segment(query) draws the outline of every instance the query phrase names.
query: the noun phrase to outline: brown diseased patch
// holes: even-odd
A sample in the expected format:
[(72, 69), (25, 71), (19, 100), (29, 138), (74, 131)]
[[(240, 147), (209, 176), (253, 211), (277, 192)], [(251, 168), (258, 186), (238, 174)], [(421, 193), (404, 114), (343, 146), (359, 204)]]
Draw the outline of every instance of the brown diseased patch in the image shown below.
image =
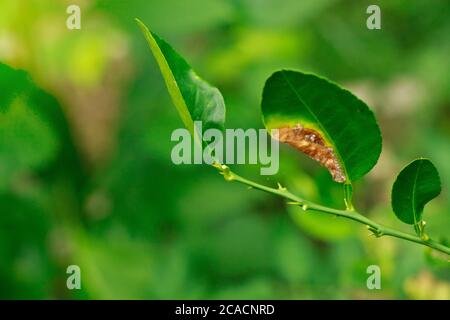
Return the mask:
[(313, 129), (305, 128), (302, 125), (298, 124), (294, 127), (284, 127), (278, 128), (278, 133), (273, 137), (281, 142), (288, 144), (312, 158), (328, 169), (334, 181), (341, 183), (345, 182), (346, 179), (338, 160), (332, 148), (327, 146), (320, 133)]

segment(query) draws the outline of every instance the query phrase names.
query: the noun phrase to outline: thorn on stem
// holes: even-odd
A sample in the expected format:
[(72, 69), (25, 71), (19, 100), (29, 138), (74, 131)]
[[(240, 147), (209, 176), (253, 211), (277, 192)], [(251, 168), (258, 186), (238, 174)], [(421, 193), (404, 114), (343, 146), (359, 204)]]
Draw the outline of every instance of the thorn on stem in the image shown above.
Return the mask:
[(277, 183), (279, 192), (280, 191), (285, 191), (288, 190), (284, 187), (278, 182)]
[(380, 230), (371, 226), (367, 225), (367, 229), (372, 232), (373, 235), (378, 238), (382, 236), (383, 236), (383, 232)]

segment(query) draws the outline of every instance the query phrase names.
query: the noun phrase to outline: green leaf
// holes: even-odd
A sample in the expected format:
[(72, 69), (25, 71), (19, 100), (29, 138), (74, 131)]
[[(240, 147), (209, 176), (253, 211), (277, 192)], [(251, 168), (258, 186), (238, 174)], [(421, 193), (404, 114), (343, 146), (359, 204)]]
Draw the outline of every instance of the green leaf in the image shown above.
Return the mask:
[(8, 184), (10, 180), (15, 174), (32, 170), (38, 170), (50, 165), (56, 158), (61, 148), (62, 140), (57, 129), (57, 121), (50, 116), (57, 111), (51, 109), (54, 105), (48, 106), (42, 92), (31, 80), (25, 71), (14, 69), (0, 62), (0, 85), (1, 89), (0, 102), (0, 189)]
[(366, 174), (376, 163), (381, 151), (381, 134), (374, 115), (367, 106), (350, 92), (327, 80), (311, 74), (287, 70), (276, 71), (267, 81), (263, 90), (262, 107), (263, 119), (267, 130), (279, 129), (275, 137), (281, 141), (285, 142), (319, 162), (329, 170), (335, 181), (348, 184)]
[[(66, 118), (57, 100), (48, 93), (39, 88), (27, 72), (23, 70), (13, 68), (0, 62), (0, 191), (9, 186), (13, 178), (25, 173), (34, 172), (44, 170), (53, 174), (63, 174), (80, 185), (83, 183), (83, 172), (77, 151), (72, 138)], [(44, 178), (50, 178), (49, 174)]]
[(391, 198), (393, 211), (400, 220), (408, 224), (417, 225), (422, 219), (422, 213), (425, 205), (431, 200), (439, 195), (441, 191), (441, 187), (439, 175), (437, 170), (430, 160), (421, 158), (415, 160), (406, 166), (399, 174), (393, 185)]
[(183, 122), (186, 127), (195, 138), (194, 121), (202, 121), (202, 126), (204, 130), (211, 128), (223, 129), (225, 116), (225, 106), (223, 98), (219, 90), (203, 80), (196, 74), (185, 60), (168, 44), (154, 33), (150, 31), (138, 18), (136, 20), (142, 31), (159, 66), (172, 100)]

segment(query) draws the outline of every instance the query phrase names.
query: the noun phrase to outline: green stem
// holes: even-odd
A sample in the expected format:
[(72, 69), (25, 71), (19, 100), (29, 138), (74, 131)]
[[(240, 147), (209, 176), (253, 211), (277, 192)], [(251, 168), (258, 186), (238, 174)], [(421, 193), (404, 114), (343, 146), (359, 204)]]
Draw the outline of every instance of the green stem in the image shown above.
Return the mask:
[(389, 236), (417, 243), (447, 254), (450, 255), (450, 248), (444, 245), (429, 239), (425, 240), (417, 236), (402, 232), (379, 224), (371, 220), (353, 209), (342, 210), (326, 207), (307, 200), (305, 200), (291, 193), (285, 188), (281, 187), (275, 188), (268, 187), (246, 179), (232, 172), (227, 166), (216, 164), (215, 167), (219, 169), (224, 177), (227, 181), (236, 181), (256, 189), (264, 191), (284, 198), (297, 205), (301, 206), (305, 210), (313, 210), (322, 212), (349, 219), (365, 225), (376, 237)]
[(346, 207), (347, 210), (353, 211), (354, 209), (352, 202), (353, 190), (353, 188), (351, 184), (349, 183), (345, 183), (344, 186), (344, 200)]

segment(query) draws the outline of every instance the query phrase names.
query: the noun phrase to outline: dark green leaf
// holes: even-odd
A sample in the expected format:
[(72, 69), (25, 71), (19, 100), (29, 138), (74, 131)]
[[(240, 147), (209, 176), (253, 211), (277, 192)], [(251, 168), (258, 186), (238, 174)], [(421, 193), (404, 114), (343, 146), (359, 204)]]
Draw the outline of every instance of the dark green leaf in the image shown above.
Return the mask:
[(436, 169), (430, 160), (426, 159), (417, 159), (406, 166), (399, 174), (393, 185), (392, 192), (392, 208), (397, 217), (402, 221), (408, 224), (417, 225), (422, 219), (422, 214), (425, 204), (440, 194), (441, 190), (440, 178)]
[(69, 175), (81, 184), (83, 178), (78, 156), (72, 140), (64, 113), (55, 98), (38, 87), (33, 81), (27, 72), (13, 68), (7, 65), (0, 63), (0, 182), (0, 190), (8, 184), (12, 178), (18, 174), (25, 172), (44, 170), (51, 167), (60, 169), (64, 168)]
[(37, 104), (39, 91), (30, 80), (28, 76), (24, 71), (16, 70), (4, 64), (0, 64), (0, 83), (2, 87), (0, 99), (0, 185), (6, 183), (15, 173), (32, 169), (41, 169), (51, 161), (55, 159), (60, 148), (61, 142), (54, 125), (51, 122), (43, 107)]
[(266, 82), (263, 93), (262, 104), (262, 111), (265, 125), (267, 129), (279, 129), (277, 138), (281, 141), (289, 144), (319, 162), (329, 170), (335, 181), (349, 183), (363, 176), (376, 164), (381, 151), (381, 134), (374, 115), (365, 104), (350, 92), (327, 80), (314, 75), (295, 71), (281, 70), (273, 74)]

